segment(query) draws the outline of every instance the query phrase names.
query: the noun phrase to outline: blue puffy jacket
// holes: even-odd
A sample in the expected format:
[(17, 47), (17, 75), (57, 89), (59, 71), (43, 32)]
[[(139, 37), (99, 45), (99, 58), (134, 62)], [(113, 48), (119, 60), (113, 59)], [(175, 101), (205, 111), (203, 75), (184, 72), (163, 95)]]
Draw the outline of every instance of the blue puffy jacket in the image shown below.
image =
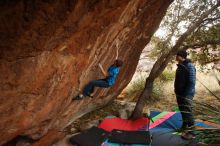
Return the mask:
[(176, 65), (178, 66), (176, 71), (175, 84), (174, 82), (175, 93), (180, 96), (184, 96), (182, 97), (188, 96), (193, 97), (195, 93), (195, 89), (196, 75), (196, 70), (194, 66), (191, 62), (190, 60), (186, 59), (186, 60)]
[(113, 65), (111, 65), (108, 69), (108, 73), (109, 75), (106, 79), (109, 85), (112, 86), (115, 82), (115, 81), (120, 69), (118, 69), (120, 68)]

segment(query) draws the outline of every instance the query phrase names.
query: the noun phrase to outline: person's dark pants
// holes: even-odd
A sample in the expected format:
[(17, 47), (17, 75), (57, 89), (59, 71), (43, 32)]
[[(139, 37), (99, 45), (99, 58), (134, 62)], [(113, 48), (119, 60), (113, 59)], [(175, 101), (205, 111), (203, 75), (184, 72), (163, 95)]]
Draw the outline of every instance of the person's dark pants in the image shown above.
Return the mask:
[(101, 79), (97, 80), (93, 80), (88, 83), (85, 87), (83, 91), (83, 95), (86, 96), (90, 96), (90, 94), (94, 92), (94, 88), (97, 87), (101, 87), (106, 88), (110, 87), (110, 86), (106, 80), (104, 79)]
[(193, 105), (192, 106), (192, 101), (193, 97), (184, 97), (176, 95), (178, 106), (182, 116), (183, 122), (182, 128), (185, 129), (183, 128), (193, 127), (194, 125), (194, 119), (192, 111)]

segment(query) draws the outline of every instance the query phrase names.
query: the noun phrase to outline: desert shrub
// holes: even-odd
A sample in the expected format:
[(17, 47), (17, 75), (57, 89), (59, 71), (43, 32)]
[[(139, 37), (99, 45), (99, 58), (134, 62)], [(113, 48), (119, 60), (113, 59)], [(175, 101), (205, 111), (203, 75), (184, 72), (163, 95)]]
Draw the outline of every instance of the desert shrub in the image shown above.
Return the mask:
[[(131, 82), (126, 89), (126, 91), (125, 96), (129, 98), (133, 98), (135, 100), (141, 93), (144, 89), (145, 88), (146, 74), (140, 74), (142, 73), (138, 74), (134, 80), (132, 81)], [(151, 99), (157, 99), (162, 96), (163, 92), (162, 89), (163, 83), (158, 79), (156, 79), (154, 83), (152, 92)]]
[(155, 100), (160, 98), (163, 94), (163, 89), (162, 91), (163, 87), (163, 83), (158, 79), (156, 79), (154, 83), (152, 92), (151, 97), (151, 99), (155, 99)]
[(126, 97), (130, 97), (139, 96), (142, 91), (144, 90), (146, 78), (146, 75), (144, 75), (140, 73), (141, 74), (138, 74), (136, 78), (130, 82), (131, 83), (127, 86), (125, 95)]
[(175, 71), (169, 70), (164, 70), (162, 74), (159, 76), (159, 80), (163, 81), (164, 82), (170, 81), (174, 80), (175, 76)]

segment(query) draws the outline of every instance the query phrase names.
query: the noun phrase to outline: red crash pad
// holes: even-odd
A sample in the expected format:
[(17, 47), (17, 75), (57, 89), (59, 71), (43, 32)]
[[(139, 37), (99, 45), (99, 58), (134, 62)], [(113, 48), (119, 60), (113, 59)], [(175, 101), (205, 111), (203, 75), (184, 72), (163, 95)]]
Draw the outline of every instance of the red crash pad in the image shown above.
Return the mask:
[(114, 129), (123, 130), (131, 131), (143, 129), (144, 131), (143, 127), (144, 128), (145, 126), (147, 131), (148, 126), (147, 128), (149, 122), (148, 118), (142, 118), (135, 120), (127, 120), (115, 117), (113, 118), (106, 118), (100, 123), (99, 128), (101, 128), (105, 130), (110, 132)]

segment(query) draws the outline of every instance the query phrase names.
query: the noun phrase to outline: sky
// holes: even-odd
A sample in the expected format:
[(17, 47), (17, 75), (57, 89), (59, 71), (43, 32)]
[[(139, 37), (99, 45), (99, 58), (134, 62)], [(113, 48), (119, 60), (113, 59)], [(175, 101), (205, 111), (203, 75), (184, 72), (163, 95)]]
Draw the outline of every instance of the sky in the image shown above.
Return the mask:
[(159, 27), (157, 31), (155, 32), (155, 36), (160, 37), (158, 38), (162, 38), (167, 35), (165, 34), (167, 33), (166, 30), (165, 30), (160, 27)]

